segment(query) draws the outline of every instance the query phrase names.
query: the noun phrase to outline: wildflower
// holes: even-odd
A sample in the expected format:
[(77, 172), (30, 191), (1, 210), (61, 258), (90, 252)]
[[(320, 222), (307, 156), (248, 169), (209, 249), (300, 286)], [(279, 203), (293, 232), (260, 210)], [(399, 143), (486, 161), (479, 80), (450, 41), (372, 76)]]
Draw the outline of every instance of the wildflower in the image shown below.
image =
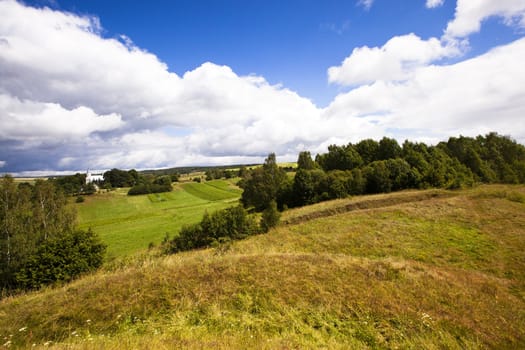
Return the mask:
[(26, 326), (27, 327), (23, 327), (18, 330), (19, 332), (23, 332), (27, 330), (28, 327)]
[(2, 347), (6, 347), (7, 348), (11, 346), (12, 342), (10, 340), (8, 341), (2, 345), (4, 346)]
[(89, 318), (87, 321), (86, 319), (86, 323), (89, 323), (87, 324), (91, 323), (91, 321)]

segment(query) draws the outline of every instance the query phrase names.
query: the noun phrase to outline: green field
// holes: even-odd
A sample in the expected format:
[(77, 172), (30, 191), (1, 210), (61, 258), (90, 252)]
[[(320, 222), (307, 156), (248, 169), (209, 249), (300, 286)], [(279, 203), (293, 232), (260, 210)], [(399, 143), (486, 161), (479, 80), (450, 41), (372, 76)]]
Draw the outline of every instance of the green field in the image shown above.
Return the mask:
[(73, 205), (77, 208), (79, 227), (85, 229), (90, 228), (97, 233), (108, 246), (108, 259), (132, 254), (147, 249), (150, 244), (158, 245), (167, 233), (172, 237), (178, 232), (183, 225), (198, 222), (206, 210), (212, 212), (236, 204), (242, 191), (234, 185), (235, 181), (215, 180), (202, 183), (185, 183), (175, 185), (173, 192), (135, 196), (127, 196), (127, 189), (120, 189), (115, 191), (99, 193), (92, 196), (85, 197), (85, 202)]
[[(279, 226), (267, 233), (212, 248), (164, 256), (155, 251), (134, 256), (122, 264), (109, 264), (99, 271), (69, 284), (0, 300), (0, 338), (12, 348), (101, 349), (470, 349), (525, 349), (525, 186), (493, 185), (458, 191), (428, 190), (364, 196), (337, 200), (286, 211)], [(125, 199), (128, 206), (171, 208), (181, 195), (197, 206), (207, 202), (181, 187), (172, 194), (136, 198), (114, 193), (107, 198), (119, 203)], [(115, 211), (125, 225), (125, 205)], [(190, 186), (196, 194), (207, 187)]]

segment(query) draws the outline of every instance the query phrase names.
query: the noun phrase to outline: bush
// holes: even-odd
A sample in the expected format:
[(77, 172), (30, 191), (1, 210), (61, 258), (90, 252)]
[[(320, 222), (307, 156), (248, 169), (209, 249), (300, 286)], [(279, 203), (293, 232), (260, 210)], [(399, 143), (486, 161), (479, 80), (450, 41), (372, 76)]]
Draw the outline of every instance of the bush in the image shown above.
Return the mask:
[(260, 225), (263, 232), (267, 232), (278, 224), (280, 219), (280, 213), (277, 208), (277, 205), (275, 201), (271, 201), (269, 206), (263, 211)]
[(95, 270), (102, 265), (106, 246), (99, 239), (97, 235), (90, 230), (86, 231), (77, 231), (66, 234), (59, 238), (44, 241), (32, 255), (27, 260), (16, 275), (17, 284), (26, 289), (35, 289), (45, 285), (57, 282), (68, 282), (82, 274)]
[(189, 250), (197, 248), (207, 247), (216, 242), (227, 239), (241, 239), (245, 237), (260, 232), (255, 221), (242, 206), (237, 206), (218, 211), (211, 214), (205, 213), (200, 223), (192, 225), (184, 226), (177, 237), (170, 241), (166, 250), (169, 253)]
[(134, 186), (128, 191), (128, 195), (138, 195), (154, 193), (168, 192), (172, 191), (172, 187), (170, 182), (170, 184), (141, 184)]
[(86, 199), (82, 196), (78, 196), (76, 199), (76, 203), (83, 203), (85, 200)]

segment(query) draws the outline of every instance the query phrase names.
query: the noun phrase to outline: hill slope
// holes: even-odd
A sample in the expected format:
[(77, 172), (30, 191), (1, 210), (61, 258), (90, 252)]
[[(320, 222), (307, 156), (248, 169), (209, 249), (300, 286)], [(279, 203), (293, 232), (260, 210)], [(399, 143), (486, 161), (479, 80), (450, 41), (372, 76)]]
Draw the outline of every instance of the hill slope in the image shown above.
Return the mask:
[(185, 183), (175, 184), (172, 192), (133, 196), (126, 195), (128, 189), (121, 189), (107, 193), (102, 193), (92, 196), (87, 196), (85, 203), (75, 204), (78, 214), (80, 227), (85, 229), (92, 228), (108, 246), (108, 254), (109, 258), (131, 255), (147, 249), (150, 243), (159, 244), (167, 233), (174, 235), (184, 225), (198, 222), (206, 210), (210, 212), (228, 207), (236, 204), (242, 192), (239, 188), (233, 185), (234, 180), (215, 180), (202, 183)]
[[(124, 267), (109, 269), (62, 287), (2, 300), (0, 304), (0, 337), (12, 345), (41, 346), (47, 341), (59, 342), (57, 348), (166, 348), (260, 348), (264, 349), (315, 348), (428, 348), (470, 349), (493, 348), (525, 348), (525, 186), (488, 186), (467, 191), (430, 195), (427, 199), (414, 200), (415, 192), (342, 200), (287, 212), (283, 219), (302, 217), (304, 221), (281, 226), (267, 234), (212, 249), (158, 258), (145, 256)], [(351, 211), (335, 210), (336, 215), (327, 215), (327, 209), (345, 207), (352, 203)], [(354, 203), (366, 203), (366, 210)]]

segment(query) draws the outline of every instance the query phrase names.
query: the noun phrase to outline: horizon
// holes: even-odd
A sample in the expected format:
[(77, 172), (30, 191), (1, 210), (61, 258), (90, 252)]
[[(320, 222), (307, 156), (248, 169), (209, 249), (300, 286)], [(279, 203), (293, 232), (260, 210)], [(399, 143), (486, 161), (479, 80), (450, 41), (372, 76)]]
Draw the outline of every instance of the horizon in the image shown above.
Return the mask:
[(299, 152), (309, 150), (313, 155), (326, 152), (327, 146), (383, 137), (435, 144), (451, 137), (484, 135), (493, 131), (525, 144), (525, 94), (520, 82), (525, 80), (525, 0), (494, 2), (483, 0), (474, 5), (468, 0), (372, 0), (286, 1), (244, 2), (236, 0), (215, 1), (158, 1), (149, 2), (58, 0), (0, 0), (0, 146), (0, 173), (23, 174), (76, 172), (80, 169), (162, 169), (178, 167), (260, 163), (273, 151), (282, 162), (295, 161)]

